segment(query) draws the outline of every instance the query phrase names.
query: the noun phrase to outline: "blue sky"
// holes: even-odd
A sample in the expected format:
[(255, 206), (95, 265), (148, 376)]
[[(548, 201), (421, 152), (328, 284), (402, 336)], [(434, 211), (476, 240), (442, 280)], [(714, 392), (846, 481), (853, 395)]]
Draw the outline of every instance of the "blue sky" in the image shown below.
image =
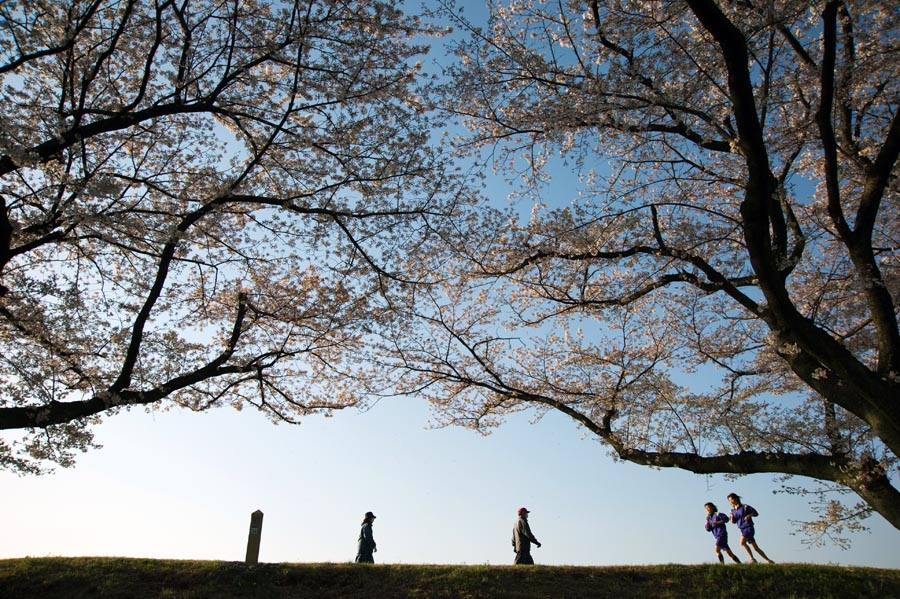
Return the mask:
[[(757, 541), (774, 561), (900, 568), (900, 534), (877, 516), (871, 517), (872, 533), (857, 535), (851, 550), (805, 547), (788, 521), (806, 517), (809, 509), (801, 498), (772, 494), (772, 477), (750, 476), (735, 481), (613, 462), (602, 446), (560, 415), (551, 415), (534, 425), (522, 414), (486, 438), (467, 429), (428, 429), (428, 409), (416, 400), (384, 400), (365, 413), (354, 410), (308, 419), (300, 426), (272, 425), (257, 412), (225, 409), (203, 414), (180, 411), (148, 414), (138, 410), (112, 418), (96, 430), (104, 448), (82, 456), (75, 468), (40, 477), (19, 477), (0, 472), (0, 511), (7, 515), (0, 541), (0, 558), (83, 555), (243, 561), (251, 513), (258, 509), (265, 513), (260, 556), (262, 562), (345, 562), (353, 560), (359, 524), (365, 511), (375, 512), (376, 563), (509, 564), (513, 558), (510, 537), (518, 506), (530, 508), (532, 529), (544, 546), (533, 553), (539, 564), (605, 565), (680, 563), (711, 563), (714, 559), (712, 536), (703, 529), (705, 501), (726, 506), (725, 495), (734, 490), (758, 510)], [(733, 548), (742, 556), (735, 527), (728, 525)]]

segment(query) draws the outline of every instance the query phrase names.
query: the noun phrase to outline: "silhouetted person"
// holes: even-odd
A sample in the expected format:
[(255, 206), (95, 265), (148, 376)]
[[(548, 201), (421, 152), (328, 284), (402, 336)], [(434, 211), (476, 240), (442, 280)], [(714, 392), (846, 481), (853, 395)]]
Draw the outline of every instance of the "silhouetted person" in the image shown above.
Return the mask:
[(530, 552), (532, 542), (538, 547), (542, 547), (531, 531), (528, 521), (528, 516), (529, 512), (524, 506), (518, 509), (518, 519), (513, 529), (512, 544), (516, 554), (514, 564), (519, 565), (533, 565), (534, 562)]
[(358, 542), (358, 551), (355, 562), (360, 563), (374, 563), (373, 553), (377, 551), (376, 544), (373, 536), (372, 525), (377, 517), (371, 512), (366, 512), (362, 522)]

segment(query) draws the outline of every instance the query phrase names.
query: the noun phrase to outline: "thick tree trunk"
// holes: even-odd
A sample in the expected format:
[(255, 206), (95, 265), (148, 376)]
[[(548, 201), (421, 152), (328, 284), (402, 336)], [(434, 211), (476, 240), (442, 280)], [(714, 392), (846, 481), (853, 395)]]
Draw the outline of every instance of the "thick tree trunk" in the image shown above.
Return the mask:
[(864, 501), (896, 528), (900, 530), (900, 493), (891, 483), (887, 476), (883, 474), (872, 480), (858, 485), (847, 485), (854, 490)]

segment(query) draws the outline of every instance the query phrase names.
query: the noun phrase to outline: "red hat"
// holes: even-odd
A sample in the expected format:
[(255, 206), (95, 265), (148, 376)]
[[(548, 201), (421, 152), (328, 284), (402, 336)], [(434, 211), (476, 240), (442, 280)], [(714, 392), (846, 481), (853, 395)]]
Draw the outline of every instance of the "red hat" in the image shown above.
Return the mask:
[(518, 510), (518, 515), (522, 515), (524, 513), (531, 513), (524, 507), (520, 507)]

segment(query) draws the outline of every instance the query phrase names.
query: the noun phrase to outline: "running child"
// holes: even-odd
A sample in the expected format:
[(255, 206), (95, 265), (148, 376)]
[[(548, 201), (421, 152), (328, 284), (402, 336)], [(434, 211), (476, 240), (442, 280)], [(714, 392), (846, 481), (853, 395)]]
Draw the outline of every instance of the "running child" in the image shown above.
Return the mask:
[(741, 532), (741, 537), (740, 544), (745, 549), (749, 556), (751, 563), (756, 563), (751, 547), (757, 551), (761, 557), (769, 563), (774, 563), (763, 551), (758, 545), (755, 540), (755, 531), (753, 518), (759, 515), (757, 511), (752, 507), (742, 503), (741, 498), (732, 492), (727, 498), (732, 507), (731, 514), (731, 522), (737, 524)]
[(714, 548), (719, 562), (724, 563), (723, 551), (729, 555), (735, 563), (740, 563), (740, 561), (731, 550), (728, 544), (726, 525), (730, 518), (723, 513), (718, 513), (717, 508), (713, 503), (709, 502), (704, 505), (707, 515), (705, 529), (713, 534), (715, 540), (715, 544)]

